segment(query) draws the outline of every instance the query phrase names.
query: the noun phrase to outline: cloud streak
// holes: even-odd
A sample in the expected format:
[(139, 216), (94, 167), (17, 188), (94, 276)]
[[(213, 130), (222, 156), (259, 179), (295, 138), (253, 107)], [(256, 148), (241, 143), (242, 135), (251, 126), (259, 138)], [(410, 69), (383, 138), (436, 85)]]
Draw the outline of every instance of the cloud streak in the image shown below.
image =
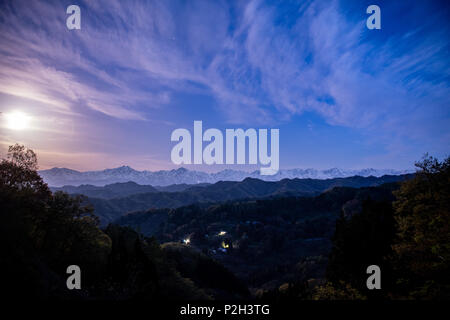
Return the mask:
[[(65, 27), (65, 1), (28, 1), (18, 0), (2, 2), (0, 13), (0, 93), (28, 100), (47, 107), (47, 111), (83, 117), (86, 110), (119, 120), (155, 121), (155, 115), (162, 115), (162, 124), (174, 124), (166, 112), (184, 94), (211, 97), (214, 104), (211, 108), (212, 117), (227, 123), (249, 126), (286, 124), (307, 113), (319, 115), (328, 125), (356, 129), (367, 137), (366, 144), (382, 141), (388, 150), (398, 150), (401, 144), (432, 145), (434, 150), (443, 150), (442, 145), (449, 143), (450, 65), (448, 58), (449, 42), (449, 25), (439, 13), (421, 26), (413, 25), (407, 32), (383, 27), (381, 31), (368, 31), (365, 27), (366, 12), (350, 8), (345, 1), (302, 1), (277, 5), (259, 0), (246, 2), (210, 1), (80, 1), (82, 13), (82, 30), (70, 31)], [(395, 6), (381, 2), (383, 13)]]

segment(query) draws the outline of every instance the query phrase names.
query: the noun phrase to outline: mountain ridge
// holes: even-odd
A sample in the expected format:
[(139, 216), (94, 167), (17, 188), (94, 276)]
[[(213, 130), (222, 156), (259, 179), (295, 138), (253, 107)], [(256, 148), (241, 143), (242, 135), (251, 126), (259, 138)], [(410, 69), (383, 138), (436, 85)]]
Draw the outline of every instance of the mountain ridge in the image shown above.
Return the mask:
[(303, 169), (282, 169), (277, 174), (270, 176), (261, 175), (258, 170), (250, 172), (237, 170), (227, 169), (214, 173), (209, 173), (201, 171), (190, 170), (183, 167), (171, 170), (149, 171), (145, 170), (141, 171), (136, 170), (128, 166), (123, 166), (115, 168), (95, 171), (79, 171), (66, 168), (55, 168), (39, 171), (40, 175), (49, 186), (55, 187), (88, 185), (99, 186), (105, 186), (109, 184), (119, 183), (134, 182), (141, 185), (150, 185), (154, 187), (164, 187), (179, 184), (193, 184), (208, 183), (212, 184), (221, 181), (242, 181), (246, 178), (253, 178), (265, 181), (279, 181), (285, 179), (323, 179), (343, 178), (355, 176), (370, 177), (370, 176), (379, 177), (386, 175), (400, 175), (414, 172), (411, 170), (377, 169), (369, 168), (358, 170), (333, 168), (324, 170), (320, 170), (311, 168)]
[[(220, 203), (242, 199), (258, 199), (300, 196), (306, 197), (315, 196), (327, 190), (337, 187), (351, 187), (355, 188), (377, 186), (382, 184), (399, 182), (410, 178), (414, 175), (386, 175), (381, 177), (351, 177), (320, 180), (316, 179), (285, 179), (278, 181), (264, 181), (259, 179), (247, 178), (242, 181), (220, 181), (214, 184), (206, 185), (200, 185), (188, 187), (182, 191), (170, 192), (165, 191), (137, 193), (125, 196), (110, 198), (103, 198), (93, 197), (86, 193), (86, 202), (91, 204), (94, 208), (94, 212), (100, 219), (102, 226), (129, 212), (145, 210), (153, 208), (174, 208), (194, 204)], [(146, 186), (134, 186), (138, 189)]]

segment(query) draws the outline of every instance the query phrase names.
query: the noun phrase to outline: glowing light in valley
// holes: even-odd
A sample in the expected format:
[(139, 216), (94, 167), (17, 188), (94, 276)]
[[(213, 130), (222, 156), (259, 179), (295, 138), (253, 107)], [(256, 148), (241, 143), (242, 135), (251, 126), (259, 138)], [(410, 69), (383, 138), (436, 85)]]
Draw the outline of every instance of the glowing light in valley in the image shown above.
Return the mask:
[(24, 130), (28, 128), (30, 123), (31, 117), (24, 113), (19, 111), (15, 111), (10, 113), (5, 114), (6, 122), (6, 124), (9, 129), (16, 130)]
[(183, 242), (187, 245), (191, 244), (190, 243), (190, 239), (184, 239)]
[(224, 231), (220, 231), (218, 235), (221, 236), (223, 236), (228, 232)]

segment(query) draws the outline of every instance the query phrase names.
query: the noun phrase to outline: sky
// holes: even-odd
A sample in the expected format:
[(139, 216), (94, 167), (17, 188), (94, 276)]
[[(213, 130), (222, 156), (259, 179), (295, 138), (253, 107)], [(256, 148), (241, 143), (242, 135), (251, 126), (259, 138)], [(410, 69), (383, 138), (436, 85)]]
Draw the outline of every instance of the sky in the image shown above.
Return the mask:
[[(280, 133), (280, 168), (377, 168), (410, 169), (426, 152), (441, 159), (449, 155), (450, 137), (450, 6), (447, 1), (204, 1), (34, 1), (17, 0), (0, 2), (0, 156), (5, 157), (8, 146), (17, 142), (36, 151), (40, 168), (66, 167), (78, 170), (97, 170), (125, 165), (141, 170), (157, 170), (178, 168), (171, 162), (170, 153), (175, 143), (169, 140), (175, 128), (186, 128), (192, 132), (194, 120), (202, 120), (204, 128), (216, 128), (223, 131), (228, 128), (278, 128)], [(66, 8), (73, 3), (81, 8), (81, 30), (68, 30)], [(381, 8), (381, 30), (368, 30), (366, 8), (373, 3)], [(188, 165), (189, 169), (211, 171), (225, 169), (224, 165)], [(26, 123), (20, 128), (11, 124), (11, 114), (20, 114)], [(245, 169), (251, 166), (232, 166), (227, 168)]]

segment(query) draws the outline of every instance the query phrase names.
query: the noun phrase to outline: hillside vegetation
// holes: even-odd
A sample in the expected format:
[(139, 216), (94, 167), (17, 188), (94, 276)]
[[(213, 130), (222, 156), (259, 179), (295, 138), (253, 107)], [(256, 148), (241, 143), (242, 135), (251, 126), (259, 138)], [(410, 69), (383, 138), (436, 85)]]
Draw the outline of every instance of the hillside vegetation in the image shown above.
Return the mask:
[[(197, 185), (188, 187), (182, 191), (159, 191), (151, 186), (141, 186), (132, 182), (109, 185), (104, 187), (86, 186), (74, 187), (66, 186), (61, 189), (73, 194), (82, 194), (88, 197), (85, 201), (93, 206), (102, 226), (104, 226), (123, 215), (130, 212), (146, 210), (152, 208), (175, 208), (197, 203), (207, 204), (249, 199), (279, 198), (297, 196), (315, 196), (334, 187), (352, 187), (356, 188), (373, 186), (377, 186), (386, 183), (402, 181), (412, 177), (412, 175), (386, 176), (379, 177), (353, 177), (322, 180), (316, 179), (285, 179), (276, 182), (272, 182), (251, 178), (247, 178), (240, 182), (230, 181), (222, 181), (209, 185)], [(128, 185), (130, 186), (130, 190), (124, 191)], [(176, 186), (172, 186), (172, 190), (177, 190)], [(114, 196), (119, 193), (122, 196)], [(164, 187), (165, 190), (171, 187)]]
[[(409, 180), (362, 188), (337, 187), (315, 196), (279, 196), (268, 199), (244, 200), (210, 204), (204, 203), (172, 208), (146, 210), (129, 214), (104, 227), (100, 227), (97, 213), (80, 197), (74, 197), (62, 192), (52, 192), (37, 173), (37, 159), (33, 151), (17, 145), (9, 148), (8, 158), (0, 162), (0, 204), (2, 221), (0, 225), (1, 273), (5, 275), (2, 287), (11, 299), (113, 299), (190, 300), (262, 298), (277, 301), (311, 299), (450, 299), (449, 271), (450, 247), (450, 157), (441, 162), (428, 156), (418, 164), (418, 172)], [(66, 267), (74, 264), (81, 266), (83, 282), (81, 290), (68, 290), (66, 286)], [(366, 286), (366, 267), (373, 264), (380, 266), (382, 273), (382, 290), (368, 290)], [(249, 184), (259, 183), (248, 179)]]

